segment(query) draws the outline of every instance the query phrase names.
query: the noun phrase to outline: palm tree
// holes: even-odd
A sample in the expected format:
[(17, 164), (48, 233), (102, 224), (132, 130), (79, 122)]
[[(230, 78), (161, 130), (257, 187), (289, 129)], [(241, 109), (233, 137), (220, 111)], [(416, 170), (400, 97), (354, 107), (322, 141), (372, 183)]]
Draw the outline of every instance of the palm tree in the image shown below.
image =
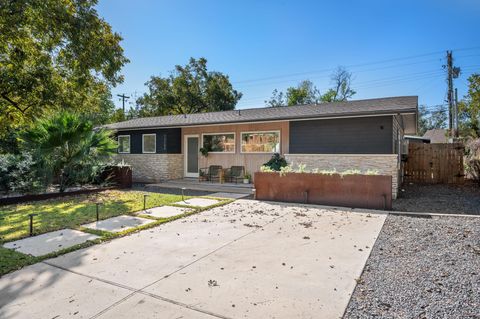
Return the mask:
[(77, 113), (62, 112), (53, 116), (36, 121), (33, 126), (24, 133), (22, 138), (25, 144), (35, 155), (39, 164), (37, 168), (47, 185), (55, 178), (59, 180), (60, 192), (64, 192), (67, 187), (76, 183), (85, 183), (93, 180), (109, 161), (117, 146), (116, 142), (111, 138), (111, 133), (103, 129), (94, 129), (92, 122)]

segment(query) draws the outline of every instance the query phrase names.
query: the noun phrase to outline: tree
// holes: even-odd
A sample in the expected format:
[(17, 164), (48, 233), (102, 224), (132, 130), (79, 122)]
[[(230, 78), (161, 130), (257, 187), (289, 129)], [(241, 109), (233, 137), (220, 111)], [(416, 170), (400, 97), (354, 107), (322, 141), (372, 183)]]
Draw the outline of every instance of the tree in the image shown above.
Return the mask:
[(472, 74), (468, 79), (469, 84), (468, 93), (462, 100), (459, 104), (459, 127), (461, 135), (465, 137), (480, 137), (480, 74)]
[(267, 107), (279, 107), (286, 106), (286, 104), (283, 92), (281, 92), (276, 89), (274, 89), (273, 93), (272, 91), (272, 96), (269, 100), (265, 100), (265, 103)]
[(438, 106), (434, 109), (429, 110), (426, 105), (421, 105), (419, 108), (418, 131), (419, 135), (423, 136), (427, 130), (436, 129), (442, 129), (446, 128), (446, 122), (448, 118), (447, 109), (442, 105)]
[(323, 96), (311, 81), (307, 80), (302, 81), (295, 87), (287, 87), (286, 94), (276, 89), (272, 92), (272, 96), (270, 99), (265, 101), (265, 106), (270, 107), (301, 105), (323, 103), (329, 102), (346, 101), (356, 94), (356, 91), (351, 88), (352, 74), (342, 67), (338, 67), (332, 74), (331, 77), (334, 87), (327, 90)]
[(320, 102), (321, 95), (318, 89), (314, 86), (313, 82), (308, 80), (304, 80), (297, 85), (297, 87), (291, 87), (287, 88), (286, 95), (287, 106), (299, 105), (314, 104)]
[(233, 110), (243, 94), (234, 90), (227, 76), (219, 72), (207, 71), (207, 60), (203, 58), (198, 59), (190, 58), (189, 63), (185, 66), (176, 65), (174, 70), (168, 77), (154, 76), (146, 83), (149, 92), (145, 94), (137, 100), (140, 116), (155, 116), (175, 114), (181, 114), (198, 113), (216, 111)]
[(0, 138), (7, 128), (29, 125), (37, 118), (45, 114), (50, 114), (67, 109), (93, 114), (102, 110), (106, 105), (102, 103), (104, 97), (109, 95), (111, 86), (123, 81), (123, 77), (119, 74), (120, 68), (129, 61), (124, 57), (120, 42), (122, 38), (116, 33), (112, 32), (110, 25), (99, 17), (95, 8), (98, 0), (3, 0), (0, 6)]
[(348, 72), (345, 68), (340, 66), (334, 72), (331, 76), (332, 83), (334, 84), (334, 87), (328, 90), (322, 97), (322, 102), (327, 102), (346, 101), (356, 94), (356, 91), (351, 88), (352, 76), (351, 72)]
[(64, 191), (67, 187), (76, 183), (86, 183), (92, 181), (109, 161), (111, 156), (116, 151), (117, 143), (110, 137), (111, 133), (103, 129), (94, 129), (93, 123), (84, 117), (73, 113), (62, 112), (52, 117), (43, 118), (39, 120), (23, 134), (22, 139), (25, 149), (33, 152), (34, 156), (38, 161), (37, 171), (43, 178), (45, 184), (49, 184), (53, 178), (58, 178), (60, 186), (60, 192)]

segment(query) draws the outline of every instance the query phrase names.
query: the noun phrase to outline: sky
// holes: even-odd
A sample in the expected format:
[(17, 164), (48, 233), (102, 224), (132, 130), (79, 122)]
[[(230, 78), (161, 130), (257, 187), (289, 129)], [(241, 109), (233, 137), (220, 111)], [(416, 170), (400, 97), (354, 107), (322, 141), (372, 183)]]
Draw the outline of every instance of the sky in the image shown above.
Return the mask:
[(468, 75), (480, 71), (480, 0), (415, 0), (339, 1), (237, 0), (210, 1), (162, 0), (99, 0), (97, 11), (123, 38), (122, 45), (130, 62), (121, 71), (125, 78), (125, 82), (112, 89), (116, 106), (121, 107), (121, 101), (115, 95), (122, 93), (131, 96), (130, 103), (147, 91), (145, 84), (152, 75), (167, 76), (175, 65), (185, 65), (191, 57), (208, 59), (208, 69), (228, 75), (235, 89), (244, 93), (236, 108), (263, 107), (274, 89), (284, 90), (304, 80), (311, 80), (322, 93), (332, 86), (330, 75), (337, 66), (345, 66), (352, 74), (352, 86), (357, 92), (353, 99), (408, 95), (419, 95), (419, 104), (430, 106), (445, 104), (446, 90), (446, 73), (442, 67), (446, 62), (446, 50), (453, 50), (454, 64), (462, 69), (461, 76), (453, 82), (461, 97), (467, 92)]

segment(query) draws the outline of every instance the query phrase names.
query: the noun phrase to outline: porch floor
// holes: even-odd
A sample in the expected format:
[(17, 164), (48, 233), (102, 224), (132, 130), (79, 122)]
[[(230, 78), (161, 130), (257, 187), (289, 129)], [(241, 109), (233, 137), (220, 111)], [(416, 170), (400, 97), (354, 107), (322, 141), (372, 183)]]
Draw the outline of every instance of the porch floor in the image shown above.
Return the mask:
[(173, 188), (177, 189), (186, 188), (187, 190), (191, 190), (213, 192), (237, 193), (242, 194), (252, 194), (253, 184), (233, 183), (214, 183), (206, 181), (200, 182), (195, 178), (185, 178), (179, 179), (165, 181), (160, 183), (153, 184), (149, 184), (145, 185), (146, 190), (150, 187)]

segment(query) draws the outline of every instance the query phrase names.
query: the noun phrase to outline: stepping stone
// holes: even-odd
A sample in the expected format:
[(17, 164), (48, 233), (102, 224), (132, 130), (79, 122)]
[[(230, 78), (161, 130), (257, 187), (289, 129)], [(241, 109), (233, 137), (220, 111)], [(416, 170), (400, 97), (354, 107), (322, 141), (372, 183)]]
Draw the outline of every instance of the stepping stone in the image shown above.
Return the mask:
[(125, 215), (121, 215), (107, 219), (83, 225), (82, 226), (86, 228), (105, 231), (112, 232), (120, 232), (132, 228), (144, 225), (155, 222), (154, 220), (137, 217)]
[(238, 199), (250, 196), (249, 194), (232, 193), (220, 192), (216, 192), (218, 193), (209, 194), (208, 196), (219, 198)]
[(71, 229), (63, 229), (19, 240), (6, 243), (2, 246), (25, 254), (29, 254), (35, 256), (42, 256), (57, 251), (98, 238), (99, 236)]
[(144, 211), (138, 213), (143, 214), (159, 218), (166, 218), (179, 215), (190, 212), (193, 210), (187, 208), (183, 208), (172, 206), (161, 206), (159, 207), (152, 208), (148, 209), (145, 213)]
[(200, 198), (196, 197), (197, 198), (193, 198), (183, 201), (176, 202), (175, 204), (181, 205), (194, 206), (201, 207), (205, 207), (217, 204), (220, 201), (211, 199), (204, 198)]

